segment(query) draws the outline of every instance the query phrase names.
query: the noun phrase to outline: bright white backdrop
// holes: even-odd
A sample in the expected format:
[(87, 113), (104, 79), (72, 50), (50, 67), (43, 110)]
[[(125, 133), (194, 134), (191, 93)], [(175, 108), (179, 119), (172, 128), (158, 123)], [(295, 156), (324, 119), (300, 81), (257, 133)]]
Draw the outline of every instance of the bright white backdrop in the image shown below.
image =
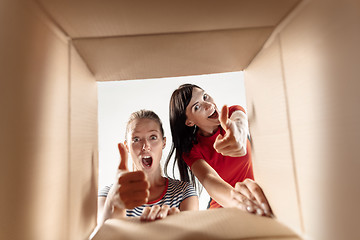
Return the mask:
[[(219, 110), (224, 104), (231, 105), (237, 104), (243, 106), (246, 110), (245, 92), (242, 72), (232, 72), (217, 74), (155, 79), (149, 79), (145, 81), (139, 80), (108, 82), (98, 82), (98, 97), (99, 151), (99, 187), (111, 184), (114, 180), (119, 158), (117, 143), (125, 141), (125, 129), (127, 121), (131, 113), (140, 109), (145, 109), (152, 110), (158, 114), (162, 121), (167, 141), (167, 145), (163, 153), (162, 166), (169, 152), (171, 145), (171, 134), (169, 124), (169, 116), (168, 107), (171, 94), (178, 86), (184, 83), (192, 83), (201, 87), (214, 98)], [(204, 190), (200, 197), (200, 209), (206, 209), (209, 198), (205, 190)], [(172, 174), (172, 168), (167, 171)], [(177, 174), (174, 178), (178, 178)]]

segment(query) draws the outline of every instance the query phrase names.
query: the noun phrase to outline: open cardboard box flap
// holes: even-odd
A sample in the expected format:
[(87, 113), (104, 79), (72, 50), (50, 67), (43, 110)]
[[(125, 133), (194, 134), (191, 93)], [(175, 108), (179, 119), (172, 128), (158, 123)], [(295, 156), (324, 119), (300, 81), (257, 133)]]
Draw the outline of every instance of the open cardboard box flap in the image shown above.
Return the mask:
[(173, 216), (169, 216), (165, 219), (152, 222), (141, 222), (139, 218), (118, 220), (119, 219), (111, 219), (105, 222), (93, 239), (96, 240), (114, 240), (120, 239), (124, 240), (147, 239), (183, 239), (255, 239), (293, 239), (291, 240), (300, 239), (294, 232), (275, 219), (266, 218), (247, 213), (237, 209), (226, 208), (228, 209), (215, 209), (197, 212), (191, 211), (182, 212)]

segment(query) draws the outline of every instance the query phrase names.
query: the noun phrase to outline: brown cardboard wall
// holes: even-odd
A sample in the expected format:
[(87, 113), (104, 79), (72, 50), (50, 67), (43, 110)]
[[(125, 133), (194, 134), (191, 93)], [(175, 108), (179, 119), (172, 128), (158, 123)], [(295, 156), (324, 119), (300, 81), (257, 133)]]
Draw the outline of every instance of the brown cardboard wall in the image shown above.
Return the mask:
[[(248, 67), (245, 78), (247, 89), (250, 93), (258, 92), (254, 98), (255, 124), (250, 124), (254, 140), (254, 161), (259, 173), (272, 172), (266, 175), (278, 175), (290, 186), (289, 178), (285, 176), (284, 166), (275, 170), (264, 164), (268, 148), (276, 142), (286, 148), (290, 142), (291, 157), (294, 164), (294, 174), (300, 209), (300, 219), (303, 225), (303, 236), (309, 239), (360, 239), (356, 225), (359, 221), (359, 207), (356, 206), (360, 200), (359, 176), (358, 172), (360, 168), (358, 145), (360, 138), (360, 114), (358, 106), (360, 99), (358, 92), (360, 90), (358, 64), (360, 60), (359, 55), (360, 30), (358, 26), (360, 14), (359, 1), (334, 1), (307, 1), (296, 14), (280, 32), (277, 38), (270, 47), (264, 49)], [(281, 207), (289, 198), (289, 192), (274, 179), (260, 177), (260, 182), (265, 186), (270, 199), (282, 198), (282, 201), (271, 201), (275, 210)], [(289, 142), (281, 138), (282, 132), (272, 134), (265, 142), (261, 141), (266, 132), (259, 124), (266, 121), (276, 126), (279, 122), (273, 115), (283, 114), (286, 109), (288, 117), (288, 130)], [(284, 94), (287, 101), (285, 110), (281, 102), (273, 107), (274, 99), (279, 99), (280, 86), (274, 90), (269, 86), (266, 95), (259, 95), (263, 87), (262, 83), (268, 80), (270, 75), (279, 75), (270, 82), (284, 81)], [(278, 74), (279, 67), (275, 66), (271, 72), (265, 71), (261, 74), (253, 72), (261, 68), (264, 61), (271, 65), (280, 61), (283, 74)], [(298, 214), (295, 208), (288, 213), (277, 211), (279, 220), (289, 219), (292, 214)], [(265, 103), (265, 97), (272, 100)], [(280, 192), (280, 196), (272, 196)]]
[(75, 46), (98, 81), (111, 81), (168, 77), (216, 73), (243, 70), (259, 51), (275, 27), (302, 0), (228, 0), (224, 2), (216, 0), (175, 0), (171, 1), (157, 0), (148, 2), (132, 0), (111, 1), (104, 4), (102, 0), (73, 1), (53, 0), (36, 0), (51, 17), (54, 22), (73, 40)]
[(189, 33), (161, 34), (157, 35), (124, 36), (115, 38), (95, 38), (74, 40), (74, 44), (86, 61), (98, 81), (107, 81), (137, 79), (183, 76), (212, 73), (239, 71), (245, 68), (270, 35), (273, 29), (272, 27), (260, 27), (255, 28)]
[(142, 36), (175, 33), (208, 32), (221, 30), (258, 28), (265, 27), (275, 27), (279, 22), (300, 0), (228, 0), (224, 2), (216, 0), (176, 0), (172, 1), (162, 0), (149, 1), (137, 0), (129, 0), (111, 1), (106, 4), (101, 0), (86, 0), (86, 4), (82, 1), (44, 0), (38, 0), (53, 18), (68, 34), (72, 39), (101, 38), (132, 36)]
[[(294, 164), (292, 158), (291, 138), (289, 130), (289, 125), (287, 113), (287, 98), (284, 88), (284, 83), (280, 53), (280, 45), (278, 39), (269, 48), (261, 52), (248, 68), (245, 72), (245, 82), (250, 131), (253, 139), (252, 144), (255, 178), (255, 180), (261, 183), (275, 213), (279, 220), (298, 232), (301, 233), (301, 220), (298, 203), (298, 198), (296, 188), (296, 179), (294, 173)], [(286, 193), (286, 200), (283, 198)]]
[(1, 156), (0, 183), (2, 195), (0, 202), (0, 239), (33, 239), (40, 240), (87, 239), (96, 223), (97, 159), (97, 89), (95, 80), (64, 34), (49, 20), (33, 1), (9, 1), (0, 2), (0, 27), (1, 31), (0, 54), (1, 83), (0, 92), (1, 115), (0, 122), (0, 148)]
[(0, 173), (1, 198), (0, 203), (0, 239), (57, 239), (61, 240), (67, 239), (68, 205), (69, 163), (68, 159), (69, 149), (69, 86), (68, 82), (69, 68), (68, 62), (69, 56), (67, 42), (54, 33), (42, 18), (34, 5), (27, 1), (1, 1), (0, 26), (1, 31), (0, 46), (0, 63), (1, 83), (0, 92), (1, 115), (0, 126), (1, 130), (0, 139), (1, 164)]
[(89, 71), (75, 49), (71, 47), (70, 84), (70, 93), (71, 97), (70, 101), (71, 105), (70, 112), (70, 131), (71, 135), (70, 142), (70, 193), (68, 197), (70, 198), (70, 225), (70, 235), (68, 239), (82, 239), (89, 236), (96, 224), (97, 194), (98, 182), (97, 184), (98, 174), (98, 158), (97, 143), (98, 139), (97, 130), (97, 85), (93, 75)]

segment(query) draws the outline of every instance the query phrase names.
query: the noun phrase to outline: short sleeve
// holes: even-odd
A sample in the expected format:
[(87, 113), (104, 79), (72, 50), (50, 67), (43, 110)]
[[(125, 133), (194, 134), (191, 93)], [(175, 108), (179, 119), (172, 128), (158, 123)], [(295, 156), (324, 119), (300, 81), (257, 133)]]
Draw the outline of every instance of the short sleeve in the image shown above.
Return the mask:
[(101, 189), (98, 191), (98, 197), (107, 197), (108, 194), (113, 184), (109, 185), (111, 186), (105, 186)]
[(196, 161), (200, 159), (204, 159), (203, 155), (198, 151), (197, 146), (198, 145), (194, 145), (189, 153), (184, 153), (183, 155), (183, 159), (187, 165), (191, 168), (192, 164)]
[(197, 194), (194, 187), (192, 187), (194, 186), (186, 182), (183, 189), (183, 199), (181, 200), (184, 200), (189, 197), (196, 196), (197, 196)]

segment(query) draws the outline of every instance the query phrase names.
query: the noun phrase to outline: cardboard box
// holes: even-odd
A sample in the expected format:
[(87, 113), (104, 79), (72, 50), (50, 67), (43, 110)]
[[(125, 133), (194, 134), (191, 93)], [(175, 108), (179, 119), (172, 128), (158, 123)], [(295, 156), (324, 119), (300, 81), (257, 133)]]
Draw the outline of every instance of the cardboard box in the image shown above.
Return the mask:
[[(233, 213), (228, 209), (212, 212), (187, 213), (163, 222), (172, 235), (162, 235), (148, 228), (163, 229), (160, 222), (143, 228), (137, 222), (123, 223), (130, 228), (122, 228), (121, 222), (109, 221), (95, 238), (106, 239), (123, 234), (123, 239), (136, 239), (129, 229), (137, 229), (140, 235), (167, 239), (208, 238), (299, 239), (359, 239), (358, 224), (360, 194), (358, 171), (360, 167), (358, 144), (360, 139), (359, 82), (360, 3), (356, 0), (279, 0), (177, 1), (23, 0), (0, 0), (0, 55), (1, 91), (0, 150), (1, 154), (0, 183), (3, 196), (0, 201), (0, 239), (87, 239), (96, 225), (97, 177), (97, 94), (96, 81), (125, 80), (225, 72), (245, 70), (245, 76), (249, 122), (254, 145), (253, 156), (256, 177), (268, 197), (278, 220), (271, 220)], [(246, 221), (243, 231), (228, 226), (233, 221)], [(210, 235), (209, 226), (228, 227), (217, 235)], [(190, 229), (183, 221), (203, 222), (198, 229)]]

